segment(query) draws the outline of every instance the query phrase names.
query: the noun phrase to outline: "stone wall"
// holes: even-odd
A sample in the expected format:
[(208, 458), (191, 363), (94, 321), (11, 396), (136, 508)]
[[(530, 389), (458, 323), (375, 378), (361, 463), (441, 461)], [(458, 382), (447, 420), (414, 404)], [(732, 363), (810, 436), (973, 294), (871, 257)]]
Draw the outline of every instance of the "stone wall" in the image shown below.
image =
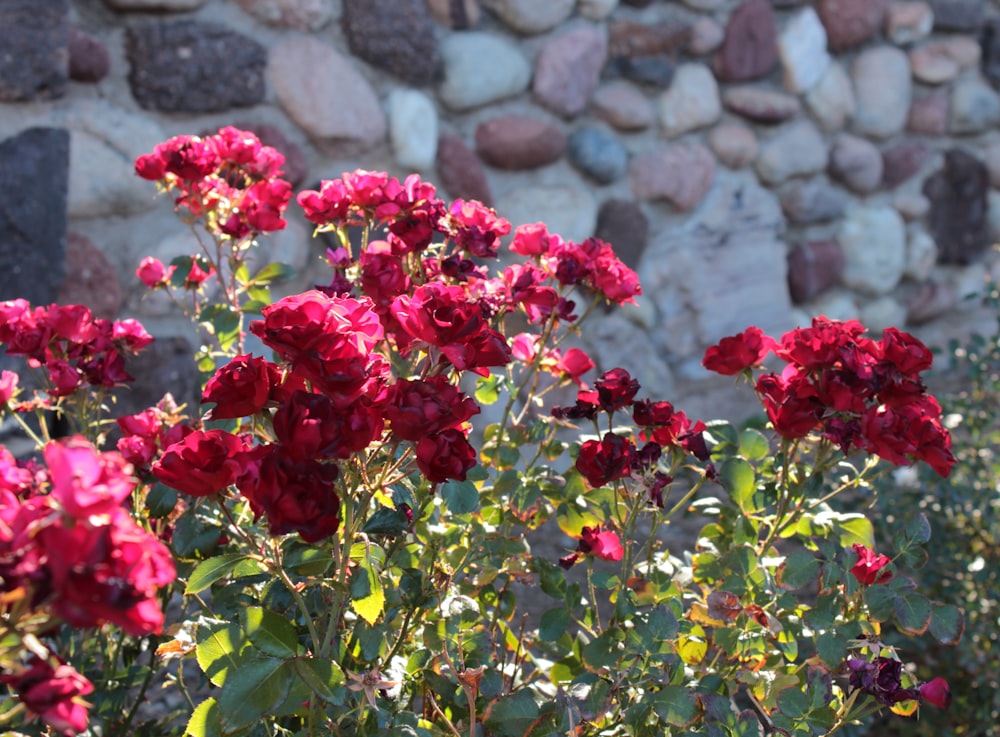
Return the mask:
[[(997, 265), (991, 249), (1000, 216), (1000, 117), (1000, 2), (981, 0), (48, 0), (4, 0), (0, 8), (0, 297), (86, 302), (101, 316), (136, 315), (166, 341), (149, 366), (175, 371), (189, 331), (166, 302), (146, 296), (133, 271), (143, 255), (171, 258), (195, 247), (152, 186), (133, 176), (132, 159), (173, 134), (211, 132), (228, 123), (250, 128), (287, 155), (287, 174), (300, 189), (358, 167), (404, 175), (416, 170), (451, 197), (482, 199), (516, 224), (542, 220), (569, 239), (604, 238), (640, 272), (645, 291), (638, 308), (603, 314), (582, 339), (606, 368), (622, 360), (651, 393), (701, 415), (724, 410), (732, 383), (706, 377), (698, 365), (705, 346), (752, 323), (777, 333), (818, 315), (861, 319), (872, 328), (904, 324), (932, 343), (993, 323), (989, 313), (962, 295), (979, 290)], [(295, 265), (301, 287), (323, 279), (322, 249), (296, 211), (292, 224), (268, 246), (269, 255)]]

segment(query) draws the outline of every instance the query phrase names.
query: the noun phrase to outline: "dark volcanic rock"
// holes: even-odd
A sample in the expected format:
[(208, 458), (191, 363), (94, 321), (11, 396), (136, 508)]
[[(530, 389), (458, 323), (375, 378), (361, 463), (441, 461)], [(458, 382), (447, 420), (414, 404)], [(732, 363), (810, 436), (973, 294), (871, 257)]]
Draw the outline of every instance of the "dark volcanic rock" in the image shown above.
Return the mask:
[(392, 74), (403, 81), (415, 85), (427, 85), (435, 80), (440, 70), (441, 60), (434, 33), (434, 25), (422, 0), (344, 0), (342, 24), (351, 52), (365, 61)]
[(810, 300), (838, 282), (843, 272), (845, 264), (845, 257), (840, 244), (834, 241), (819, 241), (799, 244), (788, 255), (788, 278), (789, 292), (794, 303), (802, 303)]
[(69, 77), (75, 81), (93, 83), (101, 80), (107, 75), (110, 69), (110, 57), (107, 49), (100, 41), (90, 34), (75, 26), (71, 26), (69, 33)]
[(955, 148), (947, 151), (943, 168), (924, 181), (923, 192), (930, 202), (930, 210), (927, 217), (928, 227), (938, 246), (940, 263), (967, 264), (989, 248), (991, 241), (987, 219), (988, 205), (989, 175), (985, 164), (966, 151)]
[(67, 89), (69, 65), (69, 43), (68, 0), (3, 0), (0, 4), (0, 102), (30, 101), (62, 97)]
[(251, 106), (263, 101), (265, 93), (264, 72), (267, 61), (266, 48), (250, 38), (216, 24), (193, 21), (179, 21), (170, 23), (158, 23), (128, 29), (126, 36), (126, 54), (131, 66), (129, 77), (133, 95), (143, 108), (169, 112), (220, 112), (235, 107)]
[(747, 0), (732, 13), (727, 24), (723, 44), (714, 60), (715, 71), (720, 80), (726, 82), (746, 81), (766, 76), (778, 63), (777, 31), (774, 13), (768, 0)]
[(65, 129), (32, 128), (0, 143), (0, 300), (22, 297), (35, 304), (48, 304), (55, 300), (57, 288), (63, 277), (67, 222), (69, 135)]
[(631, 200), (621, 199), (611, 199), (603, 202), (599, 209), (595, 233), (595, 237), (612, 245), (617, 256), (627, 265), (634, 270), (638, 267), (643, 253), (648, 243), (649, 233), (649, 221), (639, 204)]

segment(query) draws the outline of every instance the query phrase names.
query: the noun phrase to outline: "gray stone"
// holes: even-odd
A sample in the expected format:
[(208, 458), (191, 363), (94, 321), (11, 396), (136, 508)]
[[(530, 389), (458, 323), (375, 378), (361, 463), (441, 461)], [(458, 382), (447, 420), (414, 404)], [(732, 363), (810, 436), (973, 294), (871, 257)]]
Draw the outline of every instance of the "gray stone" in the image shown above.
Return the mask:
[(843, 278), (845, 285), (865, 294), (877, 296), (887, 294), (893, 290), (902, 277), (906, 263), (906, 235), (903, 220), (893, 208), (886, 206), (872, 206), (860, 205), (849, 209), (837, 235), (837, 239), (844, 251), (845, 263)]
[(436, 165), (440, 184), (451, 197), (479, 201), (490, 206), (493, 201), (492, 190), (483, 164), (473, 150), (458, 136), (451, 134), (442, 134), (438, 140)]
[(1000, 84), (1000, 19), (992, 19), (985, 24), (980, 37), (982, 60), (982, 72), (993, 84)]
[(977, 33), (983, 21), (983, 3), (979, 0), (931, 0), (934, 17), (934, 30), (939, 31), (965, 33)]
[(263, 24), (279, 28), (286, 28), (304, 31), (317, 31), (329, 23), (335, 16), (335, 0), (236, 0), (237, 4), (247, 13)]
[(65, 258), (66, 277), (58, 290), (57, 301), (61, 304), (82, 304), (88, 307), (96, 318), (111, 319), (117, 317), (123, 301), (122, 289), (117, 269), (107, 256), (86, 237), (78, 233), (69, 232), (67, 236)]
[(568, 18), (574, 10), (575, 0), (548, 0), (542, 3), (532, 0), (483, 0), (484, 6), (495, 14), (509, 27), (522, 34), (531, 35), (543, 33), (556, 27)]
[(784, 82), (787, 89), (796, 93), (805, 93), (814, 87), (822, 78), (831, 63), (831, 58), (827, 51), (827, 39), (826, 32), (816, 12), (810, 7), (806, 7), (791, 17), (779, 36), (778, 47), (784, 71)]
[(625, 81), (613, 81), (598, 88), (592, 98), (592, 107), (595, 115), (606, 121), (616, 128), (623, 131), (638, 131), (649, 127), (654, 121), (653, 107), (648, 98), (634, 85)]
[(658, 397), (674, 396), (676, 391), (674, 378), (662, 352), (649, 339), (647, 330), (643, 326), (637, 325), (624, 314), (617, 312), (600, 316), (589, 322), (584, 338), (587, 349), (604, 370), (618, 365), (627, 357), (626, 365), (632, 376), (638, 380), (643, 396)]
[(68, 50), (69, 54), (69, 65), (68, 70), (70, 78), (79, 82), (91, 83), (99, 81), (107, 75), (110, 69), (110, 58), (107, 48), (93, 35), (76, 26), (71, 26), (69, 30)]
[(699, 205), (709, 190), (715, 175), (715, 160), (709, 150), (697, 143), (679, 143), (668, 145), (661, 145), (632, 157), (629, 167), (629, 175), (632, 191), (641, 200), (666, 200), (680, 211), (689, 211)]
[(510, 114), (491, 118), (479, 124), (475, 132), (476, 150), (482, 160), (488, 164), (497, 168), (512, 170), (534, 169), (554, 162), (562, 156), (566, 149), (566, 136), (558, 125), (535, 116), (516, 114)]
[(433, 101), (426, 95), (416, 90), (397, 88), (390, 92), (387, 102), (389, 126), (389, 136), (396, 162), (401, 166), (420, 171), (426, 171), (432, 168), (436, 157), (438, 137), (438, 116)]
[(136, 101), (146, 109), (174, 112), (204, 113), (225, 111), (235, 107), (251, 106), (263, 101), (265, 93), (264, 71), (267, 64), (267, 49), (251, 38), (217, 24), (197, 21), (178, 21), (167, 23), (156, 23), (128, 28), (126, 32), (126, 52), (130, 65), (129, 82)]
[(196, 363), (191, 359), (196, 350), (185, 337), (173, 335), (162, 335), (136, 356), (126, 358), (126, 369), (131, 375), (142, 379), (116, 392), (115, 410), (122, 415), (137, 413), (149, 408), (161, 400), (166, 393), (170, 393), (178, 405), (185, 404), (189, 407), (197, 407), (200, 401), (200, 383)]
[(355, 56), (409, 84), (417, 86), (428, 85), (438, 77), (441, 64), (432, 20), (428, 16), (423, 0), (343, 0), (342, 24), (349, 48)]
[(904, 272), (904, 276), (918, 282), (928, 279), (932, 273), (938, 257), (938, 250), (934, 239), (920, 227), (911, 224), (907, 231), (907, 243), (906, 264)]
[(850, 189), (860, 194), (868, 194), (879, 188), (883, 178), (883, 158), (878, 148), (867, 140), (845, 133), (837, 136), (831, 148), (829, 170), (832, 177), (841, 181)]
[[(356, 68), (351, 60), (332, 47), (311, 36), (285, 38), (272, 46), (267, 74), (279, 103), (289, 116), (311, 137), (321, 143), (353, 142), (365, 146), (371, 146), (384, 140), (387, 130), (385, 115), (372, 87)], [(323, 72), (312, 75), (303, 75), (304, 68)]]
[(598, 21), (604, 20), (612, 14), (618, 7), (618, 0), (579, 0), (577, 4), (577, 8), (581, 15), (589, 20)]
[(810, 175), (824, 170), (828, 161), (828, 155), (826, 143), (817, 129), (810, 123), (804, 120), (790, 123), (779, 129), (778, 133), (763, 144), (755, 165), (756, 171), (763, 181), (772, 185), (781, 183), (793, 177)]
[(989, 175), (985, 165), (977, 158), (963, 149), (953, 148), (946, 152), (942, 169), (924, 181), (923, 192), (932, 204), (927, 219), (928, 230), (933, 236), (939, 248), (941, 264), (969, 264), (989, 248), (991, 241), (988, 224), (988, 203)]
[(672, 138), (715, 123), (721, 115), (722, 111), (718, 88), (712, 72), (704, 64), (686, 63), (678, 67), (670, 87), (661, 97), (659, 103), (659, 118), (662, 130), (666, 136)]
[(1000, 120), (1000, 97), (987, 83), (975, 78), (966, 78), (957, 82), (952, 89), (950, 104), (951, 117), (949, 124), (949, 132), (957, 135), (981, 133), (995, 127)]
[(855, 112), (856, 104), (852, 82), (844, 69), (838, 62), (834, 61), (829, 66), (818, 82), (804, 95), (808, 109), (824, 130), (832, 132), (842, 129)]
[(489, 104), (522, 93), (527, 89), (531, 79), (531, 67), (519, 48), (499, 35), (475, 31), (451, 33), (441, 44), (441, 53), (444, 65), (444, 79), (439, 92), (442, 101), (452, 110), (463, 111)]
[(660, 89), (666, 89), (672, 81), (675, 71), (675, 57), (665, 54), (636, 57), (614, 57), (606, 67), (611, 72), (634, 82)]
[(536, 59), (532, 89), (534, 96), (543, 106), (564, 117), (572, 118), (583, 112), (599, 83), (601, 71), (607, 57), (608, 49), (607, 38), (603, 31), (596, 28), (582, 27), (559, 34), (551, 39), (543, 46)]
[(638, 269), (643, 254), (648, 244), (650, 229), (649, 221), (639, 204), (631, 200), (617, 199), (610, 199), (601, 204), (598, 214), (595, 233), (596, 237), (612, 245), (617, 256), (632, 269)]
[(747, 166), (755, 160), (759, 152), (759, 148), (756, 136), (749, 127), (739, 124), (726, 123), (715, 127), (708, 135), (707, 142), (721, 164), (731, 169), (739, 169)]
[(783, 189), (781, 199), (782, 209), (791, 222), (802, 225), (806, 225), (824, 222), (840, 218), (846, 210), (849, 200), (848, 196), (843, 190), (833, 187), (820, 177), (803, 182), (793, 182)]
[(906, 123), (910, 107), (912, 87), (909, 62), (905, 53), (894, 47), (882, 46), (866, 49), (860, 53), (852, 65), (852, 76), (857, 105), (853, 120), (853, 128), (862, 135), (883, 138), (894, 135), (902, 131)]
[(66, 93), (69, 75), (69, 0), (5, 0), (0, 6), (0, 77), (0, 102), (17, 102), (58, 98)]
[(934, 15), (930, 5), (922, 0), (910, 0), (912, 1), (896, 2), (891, 4), (885, 17), (885, 32), (890, 41), (897, 45), (907, 45), (923, 39), (929, 35), (934, 25)]
[(766, 124), (774, 124), (783, 122), (801, 113), (801, 107), (797, 98), (782, 92), (764, 88), (749, 86), (739, 86), (727, 88), (723, 94), (723, 103), (729, 111), (755, 122)]
[(46, 305), (54, 300), (63, 277), (67, 230), (66, 204), (69, 157), (69, 136), (65, 130), (46, 128), (32, 128), (0, 143), (0, 300), (25, 298), (35, 305)]
[(186, 12), (195, 10), (204, 5), (208, 0), (104, 0), (106, 5), (115, 10), (125, 12)]
[(883, 296), (861, 305), (859, 316), (860, 320), (870, 332), (875, 333), (882, 331), (889, 327), (895, 327), (906, 324), (907, 309), (891, 296)]
[(571, 186), (540, 186), (531, 185), (516, 188), (498, 197), (496, 211), (515, 225), (538, 222), (545, 222), (550, 232), (558, 234), (571, 241), (582, 242), (593, 235), (597, 216), (597, 204), (588, 190)]
[(953, 52), (953, 47), (947, 43), (930, 41), (913, 48), (909, 53), (910, 64), (913, 76), (917, 80), (926, 84), (935, 85), (946, 83), (955, 79), (963, 68), (959, 60)]
[(930, 210), (930, 201), (919, 192), (913, 192), (904, 190), (895, 194), (892, 199), (892, 205), (900, 214), (905, 220), (909, 222), (922, 220)]
[(628, 165), (628, 154), (624, 146), (612, 132), (601, 126), (587, 125), (573, 132), (568, 139), (568, 154), (570, 162), (577, 168), (601, 184), (606, 184), (616, 181), (625, 175)]

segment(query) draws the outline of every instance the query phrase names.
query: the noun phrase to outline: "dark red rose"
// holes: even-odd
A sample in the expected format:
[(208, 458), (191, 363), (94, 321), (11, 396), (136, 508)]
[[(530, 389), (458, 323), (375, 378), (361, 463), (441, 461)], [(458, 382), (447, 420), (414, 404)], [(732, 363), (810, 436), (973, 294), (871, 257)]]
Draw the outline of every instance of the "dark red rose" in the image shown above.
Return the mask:
[(166, 448), (161, 458), (152, 465), (152, 472), (157, 479), (169, 486), (192, 496), (209, 496), (231, 485), (243, 469), (246, 444), (242, 438), (221, 430), (197, 430)]
[(600, 440), (587, 440), (581, 447), (575, 466), (593, 487), (599, 487), (626, 476), (630, 473), (636, 450), (634, 445), (630, 439), (609, 432)]
[(808, 371), (831, 367), (841, 359), (843, 348), (859, 344), (867, 345), (870, 340), (862, 338), (865, 331), (864, 326), (856, 320), (841, 322), (820, 316), (814, 318), (810, 327), (796, 329), (785, 333), (774, 350), (775, 354), (784, 360)]
[(454, 429), (448, 429), (441, 432), (420, 438), (416, 444), (416, 457), (418, 468), (431, 483), (442, 483), (450, 479), (464, 481), (468, 471), (476, 465), (476, 453), (462, 432)]
[(949, 708), (952, 698), (948, 682), (943, 677), (936, 677), (930, 681), (921, 685), (918, 690), (921, 700), (932, 704), (940, 708)]
[(399, 380), (389, 388), (388, 401), (385, 412), (394, 436), (411, 441), (418, 441), (423, 437), (449, 429), (456, 428), (480, 412), (480, 408), (472, 398), (464, 394), (445, 377), (440, 375), (423, 380)]
[(265, 407), (268, 401), (273, 387), (280, 383), (281, 377), (278, 366), (261, 357), (246, 354), (236, 356), (227, 364), (219, 368), (208, 381), (202, 395), (202, 403), (216, 403), (211, 412), (212, 419), (231, 419), (251, 416)]
[(273, 425), (276, 436), (288, 456), (298, 461), (323, 458), (345, 458), (364, 449), (381, 435), (384, 424), (380, 414), (374, 409), (359, 402), (342, 409), (337, 407), (330, 399), (323, 395), (296, 390), (274, 415)]
[(763, 360), (774, 348), (776, 344), (773, 338), (764, 334), (760, 328), (751, 326), (741, 333), (721, 339), (719, 343), (707, 349), (702, 364), (707, 369), (723, 375), (735, 375), (760, 364)]
[(880, 656), (869, 662), (856, 657), (847, 660), (851, 687), (874, 696), (879, 703), (890, 706), (902, 701), (919, 698), (919, 692), (915, 689), (903, 689), (901, 683), (902, 663), (892, 658)]
[(57, 733), (66, 737), (71, 737), (85, 731), (88, 725), (88, 703), (83, 697), (93, 692), (94, 688), (91, 682), (69, 665), (56, 660), (55, 668), (50, 661), (32, 655), (25, 670), (15, 673), (0, 675), (0, 682), (6, 683), (17, 693), (18, 699), (29, 711), (37, 715)]
[(877, 554), (872, 550), (860, 543), (856, 543), (852, 546), (859, 559), (850, 570), (853, 575), (861, 584), (868, 585), (885, 582), (892, 577), (892, 572), (883, 570), (891, 561), (887, 555)]
[(768, 416), (776, 432), (783, 437), (793, 439), (805, 436), (817, 426), (826, 407), (818, 397), (815, 388), (809, 381), (807, 375), (787, 370), (782, 376), (772, 373), (761, 375), (756, 384), (756, 390)]
[(630, 406), (633, 402), (634, 398), (640, 387), (638, 381), (630, 376), (626, 370), (621, 368), (612, 368), (595, 381), (595, 387), (600, 405), (603, 410), (610, 412)]
[(918, 339), (910, 334), (893, 327), (889, 327), (884, 330), (881, 341), (877, 344), (883, 359), (892, 364), (901, 374), (912, 376), (931, 368), (933, 355), (929, 348)]

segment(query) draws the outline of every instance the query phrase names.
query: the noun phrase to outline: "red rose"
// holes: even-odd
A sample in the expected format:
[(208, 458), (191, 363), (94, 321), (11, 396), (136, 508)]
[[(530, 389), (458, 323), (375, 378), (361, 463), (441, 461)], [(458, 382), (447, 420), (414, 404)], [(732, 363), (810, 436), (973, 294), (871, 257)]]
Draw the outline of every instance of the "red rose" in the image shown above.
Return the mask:
[(278, 366), (261, 357), (256, 357), (246, 354), (237, 356), (224, 366), (220, 367), (208, 381), (202, 395), (202, 403), (216, 403), (211, 412), (212, 419), (230, 419), (251, 416), (264, 408), (268, 401), (273, 387), (280, 383), (281, 378)]
[(258, 453), (255, 460), (237, 482), (241, 493), (246, 497), (257, 516), (266, 515), (271, 535), (277, 536), (296, 532), (307, 542), (316, 542), (335, 533), (339, 526), (340, 501), (333, 485), (339, 473), (336, 465), (312, 460), (297, 460), (288, 455), (281, 446), (273, 446)]
[(243, 457), (246, 447), (244, 440), (230, 433), (220, 430), (197, 430), (166, 448), (162, 456), (152, 467), (152, 471), (158, 480), (169, 486), (192, 496), (209, 496), (232, 484), (243, 469), (244, 462)]
[(583, 527), (579, 546), (581, 552), (588, 553), (603, 560), (620, 561), (623, 555), (623, 548), (617, 534), (612, 531), (601, 532), (599, 526), (594, 528), (588, 527)]
[(442, 483), (450, 479), (464, 481), (468, 471), (476, 465), (476, 453), (460, 430), (448, 429), (441, 432), (420, 438), (416, 445), (416, 459), (419, 468), (426, 478), (433, 483)]
[(826, 408), (818, 397), (815, 388), (808, 380), (808, 375), (797, 372), (789, 366), (782, 376), (772, 373), (761, 375), (756, 382), (756, 391), (776, 432), (783, 437), (793, 439), (805, 436), (817, 426)]
[(425, 380), (399, 380), (389, 388), (388, 403), (385, 409), (386, 418), (390, 421), (393, 435), (406, 440), (417, 441), (424, 437), (448, 429), (457, 428), (481, 410), (473, 399), (463, 393), (443, 376), (439, 375)]
[(856, 543), (852, 546), (859, 558), (852, 568), (851, 572), (862, 585), (871, 585), (884, 582), (892, 577), (892, 572), (881, 570), (892, 561), (887, 555), (877, 554), (872, 550), (860, 543)]
[(630, 439), (609, 432), (600, 440), (587, 440), (581, 447), (575, 466), (593, 487), (599, 487), (629, 475), (635, 455), (635, 447)]
[(135, 485), (131, 466), (116, 452), (98, 452), (89, 441), (80, 436), (46, 444), (44, 454), (52, 486), (52, 494), (66, 513), (74, 517), (86, 517), (108, 513), (119, 507), (132, 491)]
[(337, 458), (344, 459), (362, 450), (381, 436), (384, 423), (378, 411), (360, 402), (355, 403), (343, 409), (339, 408), (326, 396), (297, 390), (279, 408), (274, 417), (273, 424), (276, 436), (288, 455), (296, 460), (306, 460), (320, 458)]
[(918, 690), (921, 700), (926, 701), (940, 708), (949, 708), (952, 699), (949, 685), (945, 679), (941, 677), (936, 677), (930, 681), (921, 685)]
[(882, 339), (878, 344), (883, 360), (890, 362), (901, 374), (912, 376), (931, 368), (933, 355), (929, 348), (915, 337), (894, 327), (888, 327), (883, 332)]
[(1, 675), (0, 680), (17, 692), (18, 700), (31, 712), (37, 715), (57, 733), (66, 737), (72, 737), (86, 730), (88, 725), (88, 711), (89, 705), (83, 697), (93, 692), (93, 684), (71, 666), (60, 662), (55, 668), (48, 660), (32, 655), (27, 668), (19, 673)]
[(708, 348), (702, 362), (703, 366), (707, 369), (723, 375), (735, 375), (760, 364), (764, 358), (773, 350), (776, 344), (773, 338), (764, 334), (760, 328), (751, 326), (741, 333), (721, 339), (717, 345)]
[(813, 318), (811, 327), (795, 329), (784, 334), (773, 352), (784, 360), (808, 370), (831, 367), (841, 359), (841, 349), (850, 346), (867, 342), (862, 337), (865, 327), (855, 319), (844, 322), (831, 320), (822, 316)]
[(640, 387), (638, 381), (630, 376), (626, 370), (621, 368), (614, 368), (604, 373), (600, 378), (595, 381), (595, 387), (601, 408), (609, 412), (624, 408), (631, 405), (637, 392)]

